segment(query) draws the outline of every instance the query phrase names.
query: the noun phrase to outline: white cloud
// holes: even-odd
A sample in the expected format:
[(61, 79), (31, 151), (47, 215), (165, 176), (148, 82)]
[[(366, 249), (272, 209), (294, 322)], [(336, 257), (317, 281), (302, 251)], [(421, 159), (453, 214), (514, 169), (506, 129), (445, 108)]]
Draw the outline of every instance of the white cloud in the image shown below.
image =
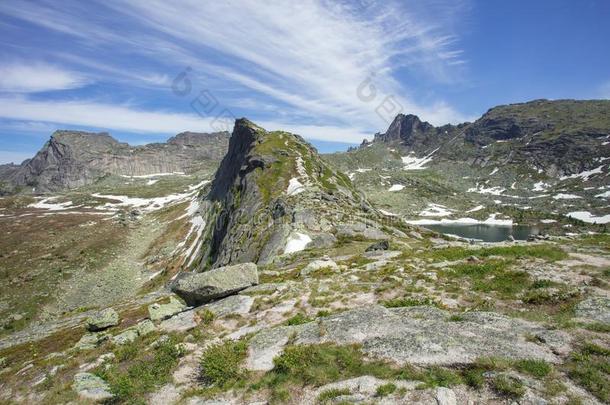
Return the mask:
[[(201, 117), (195, 114), (189, 114), (164, 111), (152, 111), (137, 109), (127, 105), (113, 105), (90, 101), (36, 101), (21, 97), (0, 97), (0, 117), (28, 121), (33, 119), (47, 123), (54, 123), (58, 126), (65, 125), (91, 127), (110, 130), (117, 130), (138, 133), (161, 133), (172, 135), (186, 130), (193, 131), (208, 132), (220, 130), (218, 121), (214, 122), (214, 117)], [(256, 123), (269, 130), (281, 129), (297, 133), (308, 139), (314, 139), (352, 143), (359, 142), (368, 135), (367, 131), (359, 128), (318, 125), (296, 125), (289, 122), (267, 121), (259, 121)], [(228, 130), (232, 130), (233, 124), (230, 120)]]
[[(416, 112), (434, 124), (461, 121), (460, 113), (441, 101), (428, 106), (417, 104), (409, 94), (409, 89), (399, 84), (394, 75), (397, 66), (425, 67), (427, 71), (446, 78), (452, 65), (463, 63), (461, 50), (452, 48), (457, 38), (441, 28), (444, 21), (421, 21), (409, 11), (408, 3), (392, 2), (372, 2), (367, 6), (353, 6), (343, 2), (309, 1), (298, 2), (241, 0), (238, 4), (226, 2), (204, 2), (193, 0), (170, 3), (158, 0), (135, 0), (126, 5), (122, 3), (111, 3), (122, 12), (127, 13), (154, 32), (169, 36), (174, 44), (185, 44), (170, 50), (177, 58), (190, 62), (196, 70), (213, 73), (282, 102), (309, 112), (313, 117), (342, 119), (372, 128), (386, 127), (387, 123), (374, 112), (386, 95), (395, 95), (405, 112)], [(190, 49), (207, 50), (211, 48), (229, 57), (231, 63), (209, 68), (211, 63), (196, 60)], [(366, 103), (357, 97), (358, 86), (372, 74), (379, 95), (373, 100)]]
[[(72, 1), (69, 7), (59, 7), (50, 2), (33, 5), (28, 3), (0, 7), (0, 11), (73, 37), (90, 47), (129, 49), (138, 60), (153, 61), (162, 66), (191, 65), (197, 74), (214, 75), (228, 87), (237, 84), (253, 96), (262, 95), (276, 103), (278, 111), (286, 108), (299, 109), (311, 122), (316, 121), (321, 124), (340, 123), (347, 128), (355, 126), (373, 131), (384, 129), (389, 123), (374, 111), (387, 95), (394, 95), (405, 113), (415, 113), (434, 124), (462, 121), (466, 118), (443, 100), (424, 103), (418, 102), (403, 79), (398, 80), (398, 69), (417, 70), (419, 76), (426, 73), (432, 81), (449, 82), (465, 62), (455, 31), (463, 1), (438, 0), (428, 7), (419, 7), (416, 2), (392, 1), (331, 2), (323, 0), (305, 0), (300, 2), (243, 0), (236, 2), (185, 0), (176, 2), (134, 0), (129, 2), (111, 1), (94, 5), (102, 11), (91, 18), (90, 7)], [(364, 102), (356, 96), (357, 87), (372, 74), (379, 95), (372, 101)], [(142, 78), (152, 84), (166, 84), (168, 78), (158, 75)], [(119, 29), (127, 25), (131, 26), (129, 31)], [(298, 118), (293, 118), (293, 124), (300, 122)]]
[(87, 81), (83, 76), (77, 73), (44, 63), (38, 62), (14, 62), (0, 65), (0, 90), (6, 92), (27, 93), (78, 88), (84, 85)]
[(93, 101), (36, 101), (21, 97), (2, 97), (0, 101), (0, 117), (22, 120), (33, 120), (63, 124), (121, 130), (132, 132), (167, 133), (173, 134), (188, 130), (195, 131), (208, 130), (211, 120), (201, 118), (194, 114), (173, 113), (169, 112), (139, 110), (123, 105), (115, 105), (100, 103)]

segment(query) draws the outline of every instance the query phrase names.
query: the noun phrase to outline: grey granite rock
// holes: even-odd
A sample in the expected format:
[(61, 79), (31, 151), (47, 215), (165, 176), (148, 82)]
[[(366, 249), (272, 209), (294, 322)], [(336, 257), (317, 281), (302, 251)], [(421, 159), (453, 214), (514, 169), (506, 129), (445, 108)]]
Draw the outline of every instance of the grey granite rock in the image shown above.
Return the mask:
[(164, 321), (159, 324), (159, 330), (166, 332), (185, 332), (193, 329), (199, 324), (199, 319), (196, 314), (195, 310), (190, 310), (178, 314)]
[(591, 321), (610, 324), (610, 299), (603, 297), (590, 297), (580, 302), (576, 307), (576, 316)]
[(99, 377), (89, 373), (77, 373), (74, 377), (72, 388), (83, 399), (96, 402), (102, 402), (113, 398), (114, 396), (110, 391), (110, 387), (104, 380)]
[[(547, 331), (544, 327), (525, 321), (489, 312), (470, 312), (463, 315), (463, 320), (459, 322), (448, 322), (448, 312), (432, 307), (422, 307), (388, 308), (372, 305), (322, 318), (317, 321), (295, 327), (285, 326), (263, 331), (251, 338), (247, 366), (255, 370), (267, 369), (272, 366), (271, 359), (282, 351), (290, 335), (294, 344), (316, 344), (330, 342), (337, 344), (361, 344), (364, 353), (373, 357), (388, 360), (397, 364), (446, 365), (471, 363), (481, 356), (500, 356), (515, 359), (534, 358), (556, 363), (561, 360), (548, 345), (529, 342), (528, 336)], [(569, 337), (564, 333), (564, 343), (569, 345)]]
[(186, 309), (186, 305), (174, 296), (170, 296), (169, 303), (164, 304), (160, 303), (154, 303), (148, 306), (149, 318), (153, 321), (158, 321), (163, 320), (169, 318), (174, 315), (181, 312)]
[(202, 273), (184, 273), (175, 280), (171, 286), (172, 291), (185, 300), (190, 305), (196, 306), (236, 293), (248, 287), (258, 284), (258, 277), (257, 266), (253, 263), (245, 263), (232, 266), (221, 267)]
[(94, 314), (90, 317), (87, 320), (86, 326), (89, 331), (100, 331), (119, 324), (119, 315), (115, 310), (111, 308), (107, 308)]
[(254, 298), (247, 295), (233, 295), (211, 303), (201, 307), (209, 310), (217, 317), (222, 317), (233, 314), (242, 315), (248, 314), (254, 301)]

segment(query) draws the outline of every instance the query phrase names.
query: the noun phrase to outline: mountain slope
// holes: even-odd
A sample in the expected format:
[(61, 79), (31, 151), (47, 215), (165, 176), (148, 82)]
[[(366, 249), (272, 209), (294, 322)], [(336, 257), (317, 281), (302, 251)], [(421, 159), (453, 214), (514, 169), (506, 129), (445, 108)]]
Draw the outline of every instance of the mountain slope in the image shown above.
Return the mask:
[(228, 142), (228, 133), (214, 133), (208, 134), (185, 132), (169, 139), (167, 143), (160, 143), (141, 146), (132, 146), (117, 141), (106, 133), (93, 133), (77, 131), (56, 131), (45, 145), (33, 158), (26, 161), (20, 166), (1, 177), (9, 185), (16, 189), (30, 187), (37, 192), (56, 191), (75, 188), (90, 184), (107, 175), (139, 176), (160, 173), (185, 172), (194, 172), (205, 166), (216, 165), (224, 155)]
[[(569, 100), (536, 100), (531, 102), (494, 107), (473, 123), (435, 127), (412, 115), (398, 115), (385, 133), (375, 135), (374, 140), (346, 153), (329, 154), (326, 158), (340, 169), (347, 171), (358, 187), (362, 188), (373, 201), (385, 209), (415, 218), (436, 217), (458, 218), (468, 216), (483, 220), (498, 212), (523, 221), (551, 218), (555, 221), (566, 215), (592, 223), (610, 222), (607, 197), (609, 168), (606, 161), (610, 155), (610, 100), (581, 101)], [(437, 210), (430, 215), (430, 209), (440, 205), (446, 210)], [(473, 215), (468, 211), (481, 206)]]
[(332, 233), (336, 224), (369, 216), (373, 218), (377, 215), (362, 196), (356, 191), (347, 177), (339, 172), (332, 170), (318, 155), (314, 148), (297, 135), (279, 131), (269, 132), (245, 119), (241, 119), (236, 122), (229, 146), (229, 150), (222, 162), (202, 206), (207, 227), (200, 267), (214, 267), (250, 261), (260, 263), (267, 263), (277, 256), (309, 246), (322, 246), (333, 243), (335, 237)]

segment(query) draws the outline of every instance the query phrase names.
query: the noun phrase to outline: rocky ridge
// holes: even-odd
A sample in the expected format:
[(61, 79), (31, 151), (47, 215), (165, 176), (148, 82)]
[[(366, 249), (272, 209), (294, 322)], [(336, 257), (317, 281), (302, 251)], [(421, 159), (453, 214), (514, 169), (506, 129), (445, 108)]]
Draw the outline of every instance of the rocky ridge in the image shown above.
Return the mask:
[(343, 222), (351, 230), (355, 223), (363, 228), (354, 232), (371, 232), (368, 228), (379, 229), (380, 225), (373, 220), (380, 217), (362, 195), (356, 191), (346, 176), (334, 170), (319, 157), (316, 150), (299, 136), (280, 131), (268, 132), (244, 118), (236, 121), (226, 157), (222, 161), (201, 207), (206, 225), (204, 248), (199, 263), (199, 269), (246, 262), (266, 264), (283, 254), (301, 250), (307, 247), (331, 246), (336, 240), (336, 233)]
[(72, 189), (90, 184), (108, 175), (121, 176), (143, 176), (162, 173), (192, 173), (204, 167), (214, 167), (225, 154), (228, 141), (228, 133), (203, 133), (185, 132), (172, 137), (165, 143), (157, 143), (140, 146), (133, 146), (119, 142), (106, 133), (94, 133), (79, 131), (62, 131), (54, 132), (50, 139), (34, 157), (25, 161), (21, 165), (5, 166), (0, 172), (0, 178), (5, 184), (5, 191), (32, 190), (38, 193)]
[[(325, 156), (329, 162), (347, 173), (357, 186), (378, 206), (389, 212), (409, 217), (413, 220), (456, 219), (467, 217), (482, 221), (497, 216), (548, 228), (610, 222), (607, 209), (610, 148), (610, 100), (535, 100), (530, 102), (494, 107), (473, 123), (435, 127), (413, 115), (398, 115), (385, 133), (375, 134), (373, 141), (344, 153), (337, 153)], [(558, 225), (549, 226), (538, 222), (541, 218)], [(558, 229), (549, 230), (559, 233)]]

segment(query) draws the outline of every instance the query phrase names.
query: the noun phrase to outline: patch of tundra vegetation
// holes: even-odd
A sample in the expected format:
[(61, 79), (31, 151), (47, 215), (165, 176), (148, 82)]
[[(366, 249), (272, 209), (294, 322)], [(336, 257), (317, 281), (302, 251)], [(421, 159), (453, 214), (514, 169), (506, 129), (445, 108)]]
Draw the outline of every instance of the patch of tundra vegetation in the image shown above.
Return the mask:
[[(230, 298), (252, 301), (250, 308), (237, 313), (214, 313), (207, 307), (196, 308), (195, 324), (188, 331), (154, 332), (124, 346), (116, 346), (108, 339), (92, 350), (75, 351), (71, 349), (85, 332), (82, 327), (60, 330), (49, 338), (1, 350), (5, 371), (0, 371), (14, 393), (18, 393), (31, 402), (61, 403), (79, 400), (71, 386), (76, 372), (90, 372), (106, 381), (115, 403), (164, 402), (212, 399), (216, 401), (288, 403), (332, 403), (355, 400), (401, 402), (434, 401), (437, 395), (453, 395), (460, 402), (475, 398), (484, 403), (496, 400), (506, 403), (537, 398), (559, 403), (595, 403), (608, 401), (608, 323), (582, 317), (582, 301), (607, 294), (610, 274), (604, 264), (608, 257), (608, 235), (591, 235), (577, 239), (557, 239), (547, 243), (525, 243), (475, 246), (425, 235), (421, 238), (391, 239), (389, 250), (365, 251), (375, 241), (345, 237), (331, 249), (306, 249), (259, 268), (260, 284)], [(488, 310), (490, 319), (506, 319), (501, 322), (526, 322), (542, 332), (527, 332), (514, 342), (539, 350), (553, 344), (553, 357), (528, 356), (513, 359), (502, 353), (446, 364), (402, 363), (369, 355), (369, 343), (345, 344), (335, 341), (331, 332), (323, 327), (333, 317), (369, 307), (381, 303), (391, 313), (440, 314), (438, 322), (456, 330), (472, 328), (473, 314)], [(270, 368), (261, 372), (249, 369), (248, 354), (258, 333), (284, 329), (314, 328), (324, 342), (312, 344), (299, 342), (296, 334), (288, 333), (282, 350), (269, 356)], [(109, 331), (117, 334), (146, 318), (146, 306), (133, 304), (120, 313), (122, 322)], [(181, 206), (153, 213), (162, 222), (180, 216), (187, 207)], [(188, 229), (188, 224), (165, 230), (177, 241)], [(308, 273), (301, 272), (314, 261), (330, 263)], [(603, 308), (588, 304), (586, 316), (603, 314)], [(478, 328), (478, 334), (492, 333), (490, 329)], [(230, 307), (226, 298), (218, 304)], [(424, 322), (413, 315), (412, 322)], [(426, 335), (426, 342), (438, 337)]]

